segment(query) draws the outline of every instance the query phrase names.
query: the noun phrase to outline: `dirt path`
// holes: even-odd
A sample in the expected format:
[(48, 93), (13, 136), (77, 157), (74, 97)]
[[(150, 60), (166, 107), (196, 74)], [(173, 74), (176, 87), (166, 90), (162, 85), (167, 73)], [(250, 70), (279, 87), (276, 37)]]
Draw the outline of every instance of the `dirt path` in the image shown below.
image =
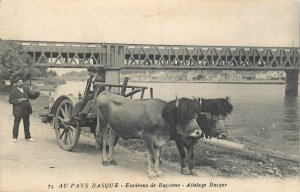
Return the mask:
[[(74, 152), (68, 152), (60, 149), (56, 141), (54, 131), (49, 125), (42, 124), (38, 118), (31, 117), (31, 133), (36, 142), (31, 143), (24, 140), (23, 126), (21, 124), (19, 135), (20, 140), (13, 144), (11, 136), (13, 119), (11, 113), (11, 106), (7, 102), (7, 96), (0, 96), (0, 172), (0, 191), (28, 191), (32, 192), (49, 191), (154, 191), (197, 191), (201, 190), (216, 191), (264, 191), (271, 188), (273, 189), (269, 191), (296, 191), (296, 186), (300, 186), (299, 178), (281, 179), (269, 178), (266, 183), (266, 178), (246, 179), (242, 180), (237, 178), (229, 179), (215, 176), (213, 169), (206, 167), (198, 168), (199, 176), (184, 176), (179, 173), (179, 168), (178, 163), (172, 163), (164, 160), (161, 167), (166, 177), (155, 180), (148, 179), (146, 172), (146, 158), (145, 153), (139, 152), (132, 152), (119, 145), (116, 149), (116, 159), (119, 165), (106, 167), (101, 165), (101, 151), (97, 151), (94, 146), (94, 140), (82, 134), (79, 143)], [(151, 183), (155, 185), (155, 187), (151, 187)], [(210, 186), (210, 183), (215, 184)]]

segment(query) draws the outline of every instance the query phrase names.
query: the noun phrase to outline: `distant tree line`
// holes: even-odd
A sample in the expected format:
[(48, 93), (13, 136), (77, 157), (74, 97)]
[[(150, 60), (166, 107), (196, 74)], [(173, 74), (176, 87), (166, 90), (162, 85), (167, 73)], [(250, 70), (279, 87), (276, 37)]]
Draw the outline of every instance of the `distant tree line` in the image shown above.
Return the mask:
[(86, 77), (88, 75), (87, 71), (71, 71), (69, 72), (68, 72), (62, 75), (62, 77)]

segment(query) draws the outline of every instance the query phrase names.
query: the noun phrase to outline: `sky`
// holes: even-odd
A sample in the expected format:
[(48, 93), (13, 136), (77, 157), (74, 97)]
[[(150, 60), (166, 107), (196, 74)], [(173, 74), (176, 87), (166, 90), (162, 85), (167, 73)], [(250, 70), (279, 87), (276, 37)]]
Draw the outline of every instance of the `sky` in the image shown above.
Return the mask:
[(299, 31), (300, 25), (299, 0), (163, 0), (129, 0), (125, 1), (117, 0), (43, 0), (0, 0), (0, 39), (48, 41), (114, 43), (167, 44), (198, 45), (233, 46), (261, 46), (284, 47), (299, 47)]

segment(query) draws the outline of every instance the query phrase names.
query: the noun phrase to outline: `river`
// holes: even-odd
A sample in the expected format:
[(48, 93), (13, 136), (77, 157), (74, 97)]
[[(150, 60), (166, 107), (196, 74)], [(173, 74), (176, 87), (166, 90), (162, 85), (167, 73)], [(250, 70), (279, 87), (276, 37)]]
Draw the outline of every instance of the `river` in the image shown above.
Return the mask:
[[(300, 154), (299, 141), (300, 120), (299, 116), (300, 110), (300, 97), (290, 98), (286, 98), (284, 95), (285, 84), (229, 84), (207, 83), (129, 83), (132, 85), (137, 85), (153, 87), (155, 97), (165, 100), (170, 100), (175, 99), (176, 95), (179, 97), (192, 97), (215, 98), (228, 96), (234, 107), (233, 113), (229, 116), (225, 122), (231, 140), (254, 147), (256, 147), (268, 150), (273, 150), (298, 155)], [(69, 82), (65, 85), (61, 85), (57, 91), (57, 95), (61, 94), (72, 93), (77, 95), (79, 91), (84, 92), (85, 82)], [(149, 98), (149, 91), (144, 95)]]

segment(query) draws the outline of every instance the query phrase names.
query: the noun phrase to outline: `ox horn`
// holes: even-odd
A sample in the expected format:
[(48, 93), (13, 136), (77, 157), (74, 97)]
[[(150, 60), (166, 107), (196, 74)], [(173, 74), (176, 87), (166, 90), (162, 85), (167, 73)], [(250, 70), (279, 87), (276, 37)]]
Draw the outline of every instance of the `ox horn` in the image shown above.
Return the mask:
[(192, 96), (196, 102), (198, 102), (201, 107), (202, 102), (200, 98), (197, 99), (196, 97)]
[(176, 96), (176, 105), (175, 103), (176, 108), (179, 107), (179, 101), (177, 95)]
[(198, 101), (197, 98), (196, 99), (193, 95), (192, 97), (193, 97), (195, 101)]
[(200, 98), (198, 98), (198, 102), (201, 106), (202, 104), (202, 99)]

